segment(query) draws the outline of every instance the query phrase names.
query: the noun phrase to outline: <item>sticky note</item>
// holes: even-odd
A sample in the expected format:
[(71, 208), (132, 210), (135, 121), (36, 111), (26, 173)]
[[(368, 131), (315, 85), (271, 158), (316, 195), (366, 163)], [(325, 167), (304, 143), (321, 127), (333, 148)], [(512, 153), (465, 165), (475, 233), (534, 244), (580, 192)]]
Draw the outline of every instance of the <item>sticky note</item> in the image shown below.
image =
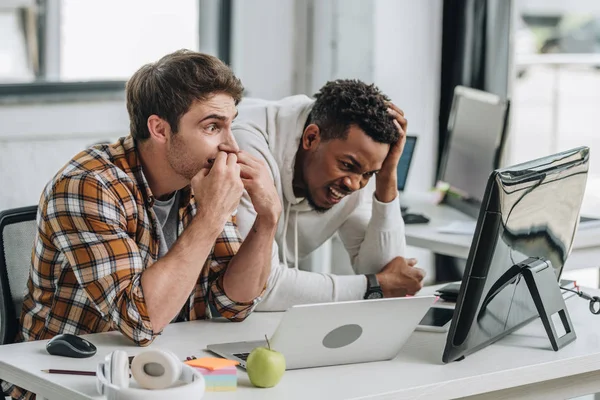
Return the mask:
[(192, 367), (203, 375), (205, 382), (205, 390), (208, 392), (212, 392), (235, 391), (237, 388), (237, 368), (233, 365), (214, 370), (210, 370), (206, 368), (198, 367)]
[(205, 358), (201, 358), (185, 361), (186, 364), (193, 367), (197, 367), (207, 369), (212, 371), (223, 368), (235, 366), (239, 365), (238, 361), (231, 360), (220, 358), (215, 358), (207, 357)]

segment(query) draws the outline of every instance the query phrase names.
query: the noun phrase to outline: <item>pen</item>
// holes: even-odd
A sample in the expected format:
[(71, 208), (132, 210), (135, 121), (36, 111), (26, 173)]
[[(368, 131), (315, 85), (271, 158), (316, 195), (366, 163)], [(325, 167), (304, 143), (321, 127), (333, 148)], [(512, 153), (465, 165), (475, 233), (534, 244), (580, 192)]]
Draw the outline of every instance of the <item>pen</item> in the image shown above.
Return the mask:
[[(184, 360), (182, 360), (183, 362), (192, 360), (197, 359), (196, 356), (191, 355), (193, 356), (189, 356)], [(130, 356), (128, 357), (129, 361), (130, 366), (135, 356)]]
[[(46, 369), (41, 371), (46, 373), (53, 374), (58, 374), (77, 375), (92, 376), (96, 376), (96, 372), (94, 371), (85, 371), (73, 370), (53, 369)], [(186, 357), (186, 361), (192, 360), (197, 358), (195, 356)], [(130, 363), (133, 358), (133, 356), (130, 357)]]
[(52, 369), (41, 370), (44, 372), (52, 374), (59, 374), (78, 375), (95, 376), (97, 372), (93, 371), (84, 371), (72, 370)]

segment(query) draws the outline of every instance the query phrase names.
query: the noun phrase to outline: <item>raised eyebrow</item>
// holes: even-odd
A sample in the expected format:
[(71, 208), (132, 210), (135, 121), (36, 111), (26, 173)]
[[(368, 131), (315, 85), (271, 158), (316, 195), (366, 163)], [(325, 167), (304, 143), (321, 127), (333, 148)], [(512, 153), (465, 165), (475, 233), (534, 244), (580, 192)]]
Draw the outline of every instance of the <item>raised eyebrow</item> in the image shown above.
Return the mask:
[[(209, 114), (200, 120), (199, 122), (202, 122), (206, 120), (212, 119), (216, 119), (222, 121), (226, 121), (229, 119), (226, 116), (218, 114)], [(239, 112), (236, 112), (236, 113), (232, 120), (238, 117)]]
[(211, 119), (215, 119), (223, 121), (225, 121), (228, 119), (225, 116), (217, 114), (210, 114), (201, 119), (199, 122), (202, 122)]

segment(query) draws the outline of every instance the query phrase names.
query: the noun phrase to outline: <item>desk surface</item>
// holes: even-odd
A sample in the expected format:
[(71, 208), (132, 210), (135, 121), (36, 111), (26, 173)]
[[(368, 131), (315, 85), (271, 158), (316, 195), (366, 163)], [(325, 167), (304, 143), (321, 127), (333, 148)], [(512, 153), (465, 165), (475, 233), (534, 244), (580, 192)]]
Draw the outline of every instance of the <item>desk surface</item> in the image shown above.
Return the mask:
[[(567, 385), (573, 382), (572, 390), (577, 390), (577, 377), (586, 377), (595, 390), (600, 384), (600, 318), (589, 313), (587, 302), (574, 297), (567, 301), (578, 339), (558, 352), (553, 352), (539, 320), (535, 321), (491, 346), (469, 356), (462, 361), (444, 365), (440, 360), (445, 341), (445, 334), (415, 331), (397, 357), (391, 361), (287, 371), (279, 385), (270, 389), (258, 389), (251, 386), (245, 372), (239, 370), (239, 386), (236, 392), (205, 394), (205, 399), (297, 399), (316, 398), (339, 399), (355, 398), (434, 399), (468, 396), (542, 382), (534, 390), (535, 395), (548, 396), (538, 391), (550, 386), (546, 381), (563, 378)], [(89, 359), (68, 359), (48, 355), (44, 349), (46, 341), (42, 341), (2, 346), (0, 353), (0, 378), (25, 386), (51, 399), (81, 399), (100, 398), (96, 392), (95, 377), (44, 374), (41, 370), (51, 368), (94, 370), (107, 353), (115, 349), (123, 349), (132, 355), (144, 350), (131, 345), (120, 333), (110, 332), (85, 336), (98, 347), (97, 355)], [(169, 325), (150, 347), (170, 349), (182, 358), (190, 355), (203, 356), (206, 345), (213, 342), (228, 342), (260, 339), (266, 333), (271, 334), (277, 325), (282, 313), (254, 313), (243, 323), (233, 323), (214, 321), (197, 321)], [(565, 382), (558, 387), (564, 388)]]
[[(438, 228), (446, 226), (455, 221), (475, 221), (471, 217), (451, 207), (444, 205), (437, 205), (432, 202), (432, 197), (427, 195), (408, 194), (404, 202), (409, 208), (409, 212), (425, 214), (431, 221), (427, 224), (410, 224), (405, 226), (406, 241), (408, 245), (428, 249), (435, 253), (467, 259), (473, 237), (473, 234), (451, 234), (437, 232)], [(600, 227), (578, 229), (573, 244), (573, 250), (564, 267), (569, 270), (584, 268), (595, 267), (599, 265), (600, 237)]]

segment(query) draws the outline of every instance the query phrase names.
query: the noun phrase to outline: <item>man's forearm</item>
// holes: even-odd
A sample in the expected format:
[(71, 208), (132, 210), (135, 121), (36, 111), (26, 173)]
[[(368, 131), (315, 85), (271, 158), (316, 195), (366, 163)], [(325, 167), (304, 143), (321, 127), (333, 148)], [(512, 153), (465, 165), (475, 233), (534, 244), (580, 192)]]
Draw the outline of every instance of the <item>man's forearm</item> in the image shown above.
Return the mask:
[(224, 227), (216, 218), (198, 213), (166, 255), (143, 272), (141, 278), (141, 283), (147, 310), (154, 332), (160, 332), (177, 314), (189, 296), (194, 287), (205, 262), (208, 257), (217, 237)]
[(387, 174), (388, 175), (378, 174), (376, 177), (376, 184), (375, 195), (378, 201), (384, 203), (388, 203), (392, 201), (396, 198), (397, 194), (397, 177), (395, 173)]
[(272, 218), (263, 218), (258, 215), (249, 233), (245, 239), (238, 252), (230, 262), (224, 276), (223, 284), (225, 292), (230, 299), (237, 302), (248, 302), (254, 300), (262, 291), (270, 273), (270, 269), (272, 248), (277, 227), (277, 220)]

